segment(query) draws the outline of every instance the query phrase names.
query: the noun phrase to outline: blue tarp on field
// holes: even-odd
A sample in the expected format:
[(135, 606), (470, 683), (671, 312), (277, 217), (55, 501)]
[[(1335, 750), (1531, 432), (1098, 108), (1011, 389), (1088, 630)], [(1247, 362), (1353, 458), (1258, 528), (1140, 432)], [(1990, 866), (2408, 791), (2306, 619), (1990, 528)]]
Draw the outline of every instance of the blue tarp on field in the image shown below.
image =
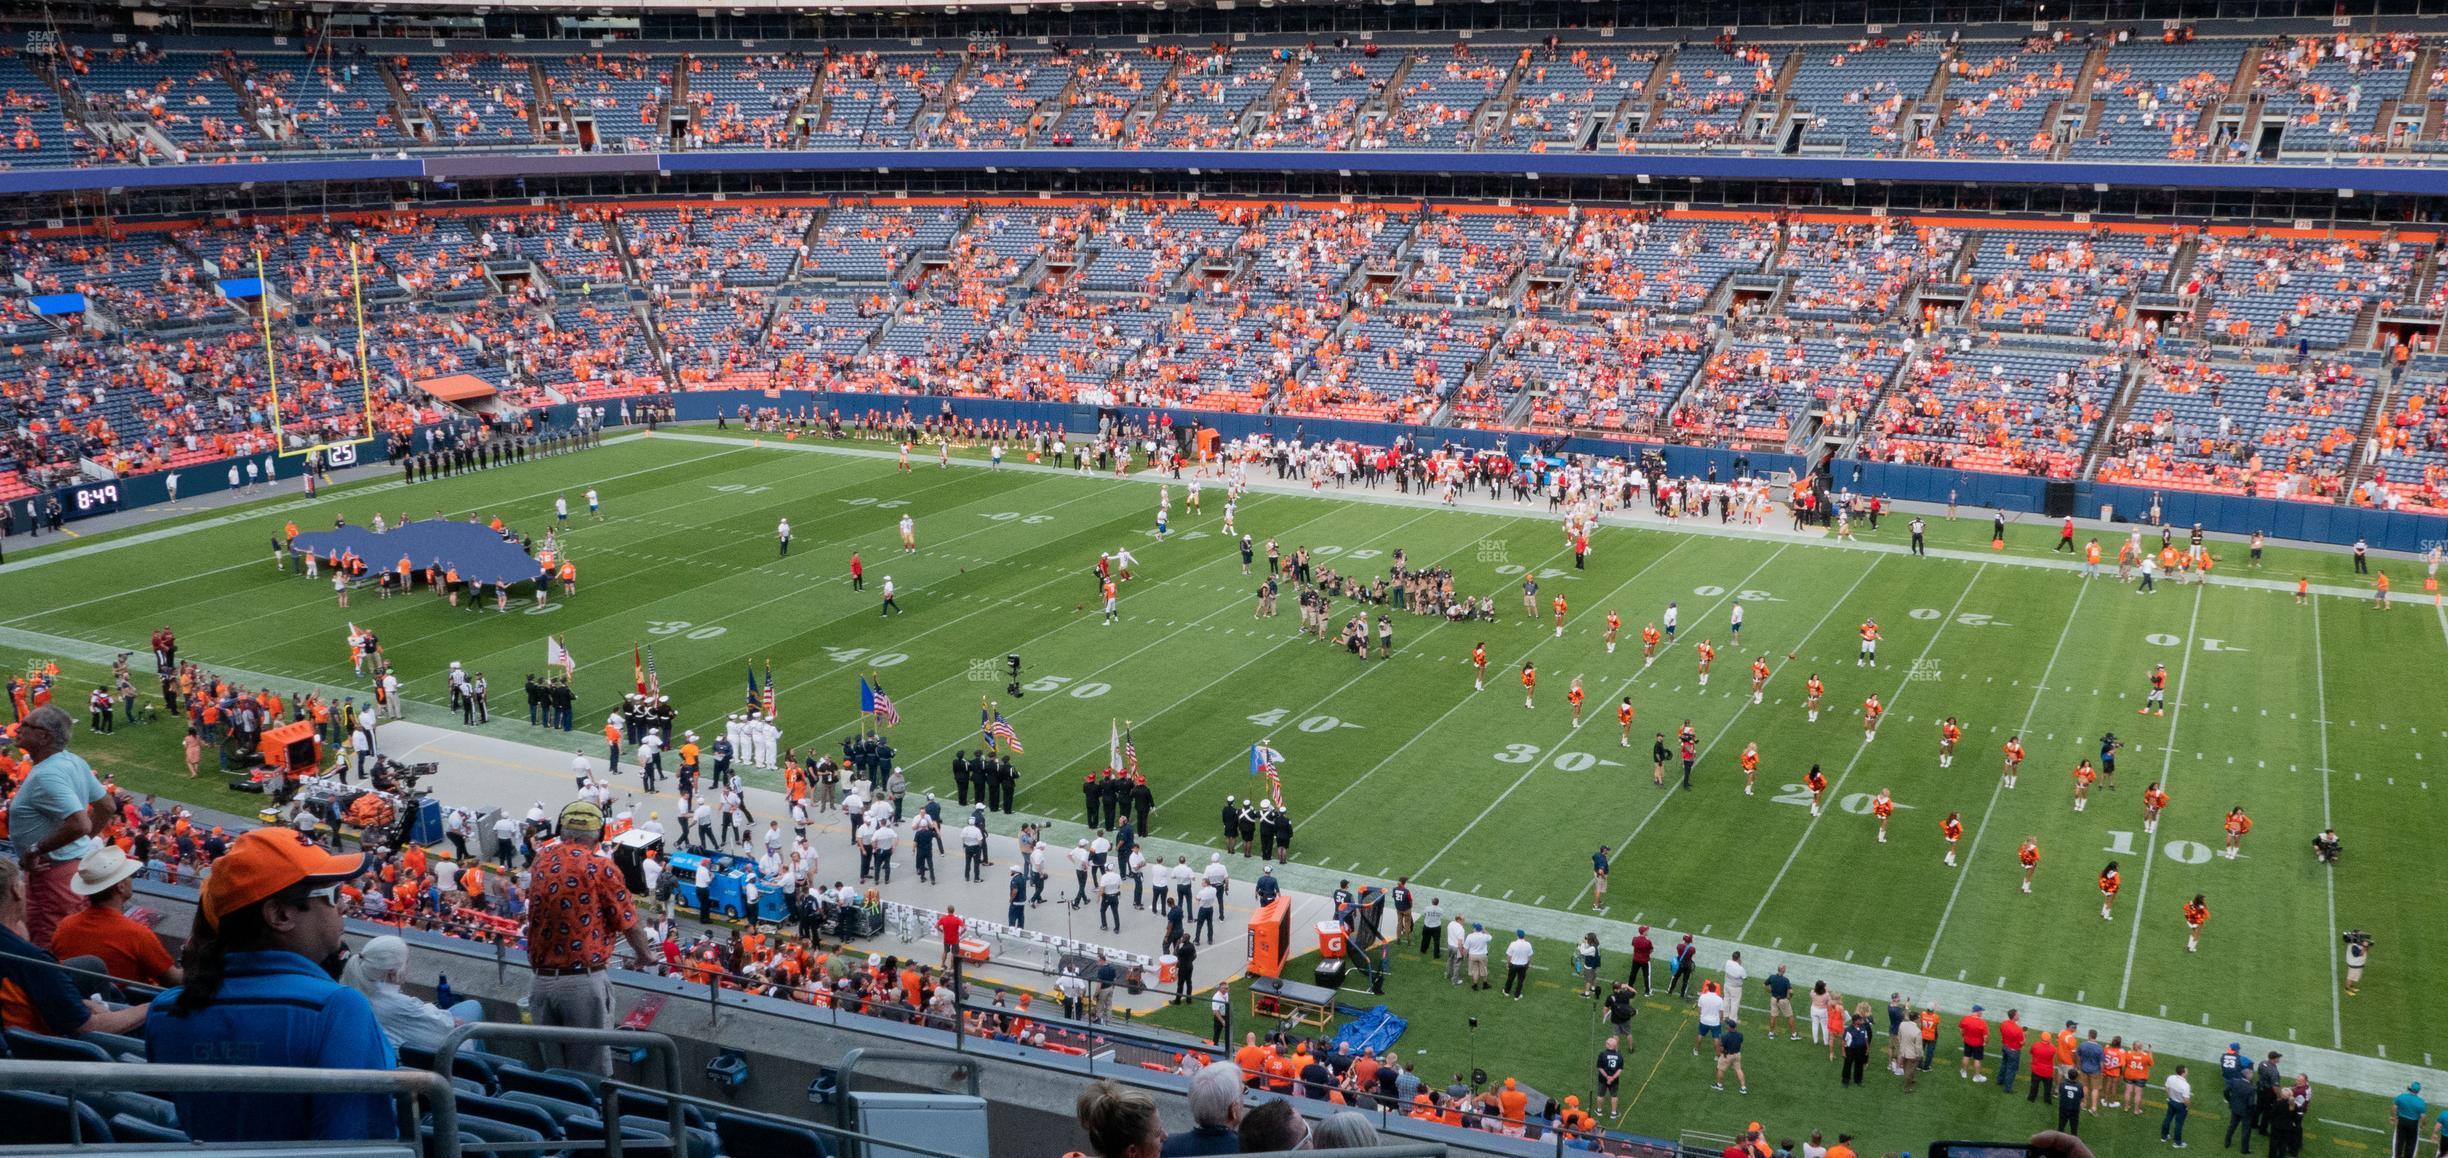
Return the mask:
[(543, 567), (515, 542), (505, 541), (487, 526), (464, 522), (427, 520), (408, 523), (377, 534), (368, 528), (351, 526), (329, 531), (299, 533), (292, 548), (327, 560), (347, 550), (358, 554), (373, 572), (391, 571), (404, 556), (419, 573), (429, 566), (445, 570), (456, 569), (463, 581), (513, 584), (538, 580)]
[(1380, 1056), (1385, 1056), (1407, 1029), (1407, 1020), (1394, 1015), (1386, 1005), (1377, 1005), (1341, 1027), (1331, 1039), (1331, 1044), (1348, 1046), (1352, 1055), (1357, 1056), (1364, 1051), (1374, 1051)]

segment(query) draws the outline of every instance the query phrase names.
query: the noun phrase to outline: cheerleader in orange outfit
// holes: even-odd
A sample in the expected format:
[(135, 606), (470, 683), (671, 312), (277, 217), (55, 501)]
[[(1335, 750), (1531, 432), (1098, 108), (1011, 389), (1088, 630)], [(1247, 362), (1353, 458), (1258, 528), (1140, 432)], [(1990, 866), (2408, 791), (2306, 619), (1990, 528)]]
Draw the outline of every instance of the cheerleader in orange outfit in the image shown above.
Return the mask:
[(1695, 652), (1697, 658), (1699, 686), (1706, 688), (1716, 651), (1710, 640), (1704, 638), (1696, 647)]
[(1577, 729), (1582, 723), (1581, 717), (1585, 696), (1581, 677), (1576, 675), (1570, 683), (1567, 698), (1573, 714), (1572, 726)]
[(1894, 803), (1887, 789), (1881, 788), (1872, 800), (1872, 811), (1879, 824), (1877, 839), (1879, 843), (1887, 843), (1887, 830), (1894, 808)]
[(2003, 777), (2004, 787), (2011, 789), (2015, 787), (2020, 764), (2024, 761), (2026, 753), (2018, 735), (2010, 736), (2003, 747), (2004, 760)]
[(2097, 778), (2097, 774), (2090, 760), (2086, 758), (2080, 761), (2072, 773), (2074, 782), (2073, 810), (2079, 812), (2086, 811), (2088, 792), (2091, 785)]
[(1874, 694), (1865, 700), (1863, 707), (1865, 742), (1874, 740), (1879, 720), (1885, 709), (1879, 698)]
[(1472, 652), (1472, 660), (1474, 667), (1474, 691), (1484, 690), (1484, 679), (1487, 657), (1485, 645), (1482, 641), (1474, 644)]
[(1957, 867), (1957, 846), (1963, 834), (1963, 828), (1960, 812), (1950, 812), (1941, 825), (1942, 833), (1947, 845), (1944, 864), (1949, 867)]
[(1808, 678), (1805, 685), (1806, 697), (1806, 706), (1809, 722), (1815, 723), (1819, 716), (1821, 704), (1825, 689), (1824, 684), (1814, 672)]
[(1740, 765), (1745, 777), (1744, 795), (1749, 796), (1755, 795), (1756, 775), (1760, 761), (1757, 742), (1747, 744), (1740, 757)]
[(1822, 814), (1824, 794), (1829, 783), (1819, 765), (1814, 763), (1806, 773), (1805, 784), (1811, 794), (1811, 814), (1816, 817)]
[(1636, 712), (1628, 695), (1623, 698), (1618, 710), (1618, 719), (1621, 732), (1620, 745), (1626, 748), (1630, 748), (1629, 731)]
[(2202, 926), (2206, 923), (2209, 915), (2205, 894), (2198, 894), (2183, 907), (2183, 916), (2188, 929), (2187, 952), (2196, 952)]
[(2143, 797), (2145, 807), (2144, 826), (2144, 833), (2154, 833), (2161, 813), (2169, 801), (2169, 796), (2160, 786), (2159, 782), (2153, 781), (2145, 790)]
[(2118, 862), (2111, 860), (2102, 870), (2098, 879), (2098, 886), (2103, 899), (2102, 904), (2102, 916), (2104, 920), (2114, 919), (2112, 909), (2114, 900), (2121, 886), (2121, 875), (2118, 868)]
[(1621, 622), (1619, 614), (1610, 608), (1606, 618), (1605, 649), (1607, 654), (1614, 654)]
[(1534, 696), (1536, 680), (1536, 675), (1533, 664), (1529, 662), (1524, 663), (1521, 674), (1521, 683), (1525, 690), (1525, 709), (1534, 709)]
[(2035, 837), (2028, 834), (2018, 849), (2018, 860), (2022, 867), (2023, 877), (2020, 890), (2026, 894), (2030, 894), (2036, 867), (2040, 860), (2040, 853)]
[(1939, 756), (1940, 768), (1950, 767), (1956, 747), (1961, 735), (1961, 730), (1955, 718), (1950, 716), (1940, 725), (1941, 739), (1941, 748)]
[(1770, 667), (1764, 655), (1756, 658), (1751, 666), (1753, 703), (1756, 705), (1762, 703), (1764, 698), (1764, 687), (1770, 675)]
[(1654, 623), (1643, 627), (1642, 633), (1644, 668), (1653, 662), (1662, 636)]

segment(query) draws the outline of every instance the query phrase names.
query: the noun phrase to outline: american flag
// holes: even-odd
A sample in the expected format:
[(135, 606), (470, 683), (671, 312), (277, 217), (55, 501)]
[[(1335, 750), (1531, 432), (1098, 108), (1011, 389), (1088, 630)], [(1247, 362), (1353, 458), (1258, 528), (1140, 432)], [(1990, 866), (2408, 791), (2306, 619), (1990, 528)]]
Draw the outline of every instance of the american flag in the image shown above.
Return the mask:
[(1122, 747), (1122, 766), (1125, 771), (1136, 773), (1138, 768), (1135, 746), (1130, 733), (1126, 728), (1123, 736)]
[(1263, 775), (1268, 785), (1270, 799), (1276, 808), (1281, 809), (1283, 804), (1278, 766), (1283, 760), (1281, 754), (1264, 741), (1252, 746), (1250, 753), (1250, 770), (1253, 775)]
[(762, 700), (764, 713), (768, 721), (777, 718), (776, 707), (776, 693), (772, 677), (770, 659), (765, 662), (765, 670)]
[(861, 682), (862, 710), (874, 714), (887, 725), (897, 725), (900, 719), (897, 708), (891, 699), (879, 685), (863, 677)]
[(987, 728), (989, 735), (999, 739), (1010, 748), (1013, 753), (1018, 754), (1023, 752), (1023, 748), (1014, 731), (999, 711)]
[(644, 650), (645, 678), (645, 695), (660, 695), (659, 684), (654, 655), (650, 644)]
[(1264, 767), (1263, 773), (1268, 785), (1270, 799), (1276, 809), (1280, 810), (1284, 808), (1284, 803), (1281, 790), (1280, 778), (1276, 768), (1271, 764)]

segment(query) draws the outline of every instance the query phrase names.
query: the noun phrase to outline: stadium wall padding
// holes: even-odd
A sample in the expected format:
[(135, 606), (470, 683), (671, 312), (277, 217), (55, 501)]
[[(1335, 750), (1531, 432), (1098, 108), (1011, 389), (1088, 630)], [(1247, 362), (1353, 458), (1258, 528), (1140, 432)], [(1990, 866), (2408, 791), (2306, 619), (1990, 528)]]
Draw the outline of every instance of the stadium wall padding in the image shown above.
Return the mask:
[[(2344, 545), (2361, 539), (2375, 550), (2418, 554), (2448, 539), (2448, 517), (2333, 505), (2079, 481), (2074, 511), (2089, 524), (2107, 504), (2120, 522), (2141, 519), (2156, 492), (2166, 523), (2237, 535), (2261, 530), (2272, 537)], [(1805, 460), (1793, 455), (1576, 437), (1549, 440), (1534, 434), (1279, 415), (1113, 407), (1132, 420), (1171, 412), (1177, 421), (1208, 425), (1230, 439), (1258, 434), (1386, 445), (1404, 435), (1430, 445), (1517, 453), (1549, 442), (1564, 453), (1618, 455), (1658, 451), (1677, 475), (1734, 477), (1736, 459), (1747, 459), (1751, 471), (1772, 475), (1801, 469)], [(921, 420), (944, 410), (981, 421), (1062, 422), (1075, 432), (1091, 424), (1097, 408), (1018, 400), (806, 391), (698, 391), (670, 396), (681, 422), (711, 422), (718, 416), (736, 417), (741, 406), (823, 416), (838, 409), (847, 423), (873, 410), (894, 418), (905, 411)], [(2030, 516), (2041, 511), (2049, 479), (1882, 462), (1841, 460), (1829, 466), (1835, 489), (1941, 506), (1951, 499), (1972, 516), (1993, 508)], [(120, 497), (115, 507), (79, 511), (74, 496), (94, 484), (54, 489), (70, 520), (169, 501), (165, 474), (158, 472), (117, 479)], [(245, 458), (231, 458), (180, 468), (180, 495), (190, 498), (227, 490), (230, 465), (244, 469)], [(577, 403), (539, 408), (539, 420), (556, 429), (573, 421)], [(303, 471), (303, 459), (271, 456), (276, 480), (293, 480)], [(385, 461), (384, 439), (356, 446), (361, 466)], [(620, 402), (589, 403), (617, 428)]]

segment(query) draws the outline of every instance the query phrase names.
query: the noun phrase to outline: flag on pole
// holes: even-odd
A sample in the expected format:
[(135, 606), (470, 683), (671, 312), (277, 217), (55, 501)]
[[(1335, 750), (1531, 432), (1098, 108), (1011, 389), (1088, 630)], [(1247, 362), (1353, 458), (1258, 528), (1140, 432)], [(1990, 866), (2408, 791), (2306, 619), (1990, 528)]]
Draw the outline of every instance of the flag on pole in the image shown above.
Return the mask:
[(890, 697), (884, 693), (880, 686), (863, 677), (860, 684), (861, 706), (862, 712), (877, 716), (885, 725), (897, 725), (900, 719), (897, 709)]
[(653, 695), (660, 695), (659, 680), (651, 647), (646, 647), (645, 656), (644, 694)]
[(547, 645), (547, 666), (564, 668), (574, 674), (574, 661), (569, 652), (557, 636), (548, 636)]
[(1125, 771), (1136, 774), (1138, 769), (1135, 747), (1130, 730), (1126, 725), (1123, 733), (1121, 754), (1122, 758), (1121, 766)]
[(770, 659), (765, 662), (765, 675), (762, 699), (764, 713), (768, 721), (777, 718), (776, 707), (777, 700), (772, 677)]
[(760, 706), (759, 687), (753, 663), (749, 663), (747, 667), (745, 704), (751, 710), (757, 710)]
[(1015, 754), (1023, 753), (1023, 748), (1014, 731), (1002, 714), (997, 712), (988, 730), (991, 736), (999, 738)]
[(1109, 738), (1108, 767), (1117, 769), (1123, 767), (1123, 757), (1118, 723), (1109, 719)]
[(638, 647), (633, 644), (633, 669), (636, 692), (642, 695), (648, 691), (648, 679), (642, 653)]
[(1265, 741), (1253, 745), (1250, 751), (1250, 775), (1264, 775), (1267, 782), (1271, 801), (1279, 809), (1283, 807), (1280, 779), (1278, 767), (1284, 758)]

